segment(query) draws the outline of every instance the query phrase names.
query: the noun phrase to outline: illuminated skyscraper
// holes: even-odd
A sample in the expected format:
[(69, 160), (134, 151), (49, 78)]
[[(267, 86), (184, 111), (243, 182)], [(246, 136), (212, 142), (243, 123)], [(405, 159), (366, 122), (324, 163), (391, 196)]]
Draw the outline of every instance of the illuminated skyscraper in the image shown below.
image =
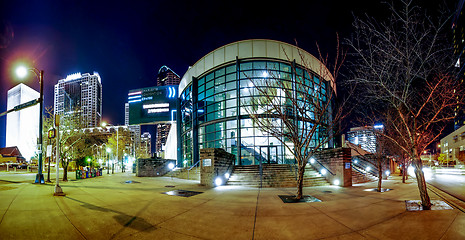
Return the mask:
[(149, 132), (145, 132), (140, 136), (141, 146), (141, 152), (143, 152), (147, 156), (151, 156), (151, 136)]
[(85, 127), (96, 127), (100, 124), (102, 113), (102, 88), (101, 79), (98, 73), (94, 72), (92, 75), (88, 73), (80, 74), (82, 73), (77, 73), (69, 75), (64, 79), (59, 80), (55, 87), (54, 110), (54, 114), (67, 115), (79, 110)]
[[(168, 67), (166, 66), (162, 66), (159, 70), (157, 77), (157, 86), (179, 85), (179, 83), (181, 79), (175, 72)], [(171, 126), (171, 124), (160, 124), (156, 125), (156, 152), (160, 152), (163, 151), (162, 146), (166, 144), (167, 139)]]
[(129, 127), (131, 139), (133, 139), (134, 145), (134, 149), (132, 150), (137, 151), (141, 146), (141, 126), (139, 125), (129, 125), (129, 103), (125, 103), (125, 125)]
[[(7, 114), (6, 137), (6, 146), (9, 147), (17, 146), (19, 149), (23, 157), (27, 160), (34, 156), (37, 149), (37, 141), (39, 130), (39, 105), (37, 105)], [(39, 93), (31, 88), (21, 83), (8, 91), (7, 109), (11, 109), (20, 104), (39, 98)]]
[[(459, 80), (461, 84), (464, 84), (465, 70), (465, 18), (463, 15), (463, 8), (465, 1), (461, 0), (457, 2), (457, 7), (452, 25), (454, 49), (454, 53), (457, 60), (455, 67), (457, 68), (458, 72), (456, 77), (458, 82)], [(455, 110), (454, 126), (455, 130), (459, 129), (460, 127), (465, 125), (465, 110), (461, 107), (457, 106)]]

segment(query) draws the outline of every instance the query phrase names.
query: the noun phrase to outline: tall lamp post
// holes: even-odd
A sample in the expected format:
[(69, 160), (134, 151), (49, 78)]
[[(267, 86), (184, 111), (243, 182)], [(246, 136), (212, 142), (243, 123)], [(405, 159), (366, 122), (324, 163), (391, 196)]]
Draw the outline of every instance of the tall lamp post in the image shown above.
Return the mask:
[(39, 140), (38, 147), (39, 151), (38, 168), (38, 172), (36, 176), (35, 183), (44, 184), (44, 177), (42, 172), (43, 164), (42, 154), (43, 140), (42, 127), (43, 129), (43, 80), (44, 72), (43, 70), (39, 70), (35, 68), (29, 68), (29, 69), (23, 66), (21, 66), (16, 69), (16, 73), (18, 77), (22, 78), (26, 77), (28, 71), (32, 71), (37, 77), (39, 81), (40, 86), (39, 99), (38, 98), (39, 104)]

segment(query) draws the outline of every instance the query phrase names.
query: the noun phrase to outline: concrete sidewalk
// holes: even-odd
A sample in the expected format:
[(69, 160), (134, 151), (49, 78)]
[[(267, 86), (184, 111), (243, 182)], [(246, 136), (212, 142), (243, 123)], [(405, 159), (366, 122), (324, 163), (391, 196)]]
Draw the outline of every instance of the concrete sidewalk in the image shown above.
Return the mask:
[[(405, 200), (417, 200), (419, 196), (416, 184), (410, 180), (407, 184), (402, 184), (397, 176), (384, 182), (383, 187), (394, 189), (383, 193), (363, 191), (368, 188), (374, 188), (377, 183), (367, 183), (348, 188), (330, 186), (305, 188), (303, 193), (319, 198), (323, 202), (303, 203), (283, 203), (278, 195), (294, 195), (295, 188), (272, 188), (220, 187), (211, 189), (199, 186), (198, 182), (167, 177), (151, 178), (137, 178), (131, 173), (121, 173), (94, 178), (71, 181), (61, 184), (66, 197), (53, 197), (54, 184), (41, 185), (31, 184), (35, 174), (18, 174), (0, 173), (0, 239), (465, 239), (465, 214), (457, 209), (447, 210), (409, 212), (405, 207)], [(191, 197), (170, 196), (162, 193), (177, 189), (204, 192)], [(430, 193), (431, 199), (441, 199), (436, 194)], [(70, 178), (74, 180), (74, 174), (70, 173)]]

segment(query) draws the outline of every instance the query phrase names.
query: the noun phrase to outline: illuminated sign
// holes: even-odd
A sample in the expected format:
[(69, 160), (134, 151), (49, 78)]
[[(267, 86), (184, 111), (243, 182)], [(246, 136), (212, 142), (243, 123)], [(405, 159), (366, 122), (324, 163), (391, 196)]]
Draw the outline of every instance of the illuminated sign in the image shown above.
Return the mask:
[(153, 124), (174, 121), (176, 120), (176, 112), (177, 92), (178, 86), (162, 86), (158, 87), (154, 87), (132, 90), (128, 93), (129, 113), (129, 125), (138, 124)]

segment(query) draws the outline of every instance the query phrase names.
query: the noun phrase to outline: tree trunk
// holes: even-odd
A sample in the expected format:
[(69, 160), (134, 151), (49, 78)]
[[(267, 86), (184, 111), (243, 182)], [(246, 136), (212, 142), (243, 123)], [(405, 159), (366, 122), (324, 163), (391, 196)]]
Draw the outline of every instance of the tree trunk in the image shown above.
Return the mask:
[(378, 159), (378, 184), (377, 191), (380, 192), (381, 192), (382, 182), (382, 164), (381, 159)]
[(63, 171), (63, 181), (68, 181), (67, 175), (68, 171), (67, 172), (69, 163), (68, 161), (62, 161)]
[(298, 169), (298, 175), (297, 186), (297, 190), (296, 199), (298, 200), (302, 199), (303, 195), (303, 177), (304, 179), (305, 166), (299, 166)]
[(406, 162), (405, 157), (402, 162), (402, 183), (405, 183), (406, 181), (406, 168), (405, 166)]
[(423, 210), (430, 210), (432, 205), (428, 193), (423, 171), (422, 170), (422, 166), (421, 159), (415, 159), (414, 161), (415, 173), (417, 181), (418, 187), (420, 193), (421, 203)]

